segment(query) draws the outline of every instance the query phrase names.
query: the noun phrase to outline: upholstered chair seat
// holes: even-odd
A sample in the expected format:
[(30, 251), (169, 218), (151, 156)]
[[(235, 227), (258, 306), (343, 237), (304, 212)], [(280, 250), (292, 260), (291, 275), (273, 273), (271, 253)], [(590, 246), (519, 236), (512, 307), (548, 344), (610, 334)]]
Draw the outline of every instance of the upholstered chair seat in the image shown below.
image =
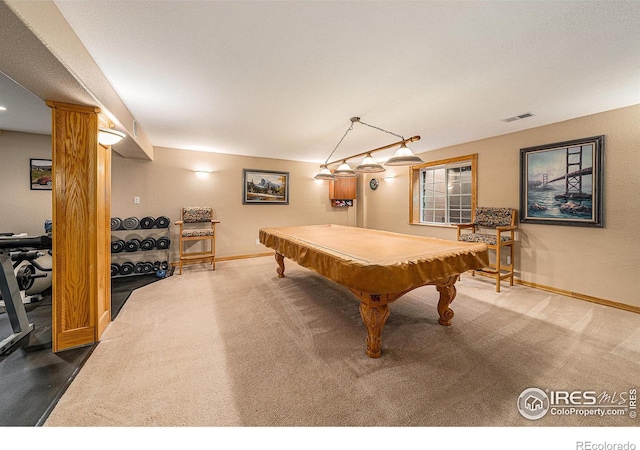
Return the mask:
[(214, 230), (210, 229), (187, 229), (182, 231), (182, 237), (198, 237), (213, 236), (214, 234)]
[[(480, 233), (468, 233), (460, 235), (460, 241), (471, 242), (481, 242), (485, 243), (489, 245), (495, 246), (497, 242), (497, 236), (495, 235)], [(510, 236), (500, 236), (501, 242), (506, 242), (510, 240)]]

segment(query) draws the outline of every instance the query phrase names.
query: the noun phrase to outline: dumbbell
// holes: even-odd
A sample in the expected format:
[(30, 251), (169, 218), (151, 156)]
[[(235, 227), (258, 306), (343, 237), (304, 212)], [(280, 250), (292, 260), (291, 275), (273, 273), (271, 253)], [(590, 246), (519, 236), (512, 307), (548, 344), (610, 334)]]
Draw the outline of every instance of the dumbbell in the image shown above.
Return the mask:
[(140, 224), (140, 222), (138, 218), (134, 217), (128, 217), (122, 221), (122, 227), (126, 230), (133, 230), (138, 228)]
[(126, 242), (125, 247), (125, 248), (127, 252), (131, 252), (138, 251), (141, 247), (141, 242), (138, 238), (134, 238)]
[(152, 237), (147, 237), (141, 241), (140, 247), (145, 251), (152, 250), (156, 247), (156, 240)]
[(120, 239), (116, 239), (116, 240), (111, 241), (111, 253), (118, 253), (122, 252), (125, 248), (126, 244), (124, 240)]
[(155, 226), (158, 228), (168, 228), (170, 224), (170, 219), (165, 216), (161, 216), (155, 219)]
[(143, 273), (147, 274), (153, 272), (153, 264), (150, 262), (144, 262), (143, 265)]
[(110, 222), (111, 230), (113, 231), (118, 230), (122, 228), (122, 219), (121, 219), (118, 217), (112, 217)]
[(142, 262), (137, 262), (134, 268), (134, 273), (139, 274), (143, 273), (144, 271), (144, 263)]
[(149, 216), (142, 218), (139, 223), (141, 228), (144, 229), (150, 229), (154, 227), (155, 225), (155, 219), (152, 217)]
[(166, 237), (162, 237), (156, 240), (156, 248), (160, 250), (164, 250), (169, 248), (170, 244), (170, 239)]
[(111, 277), (114, 277), (118, 275), (119, 273), (120, 265), (115, 263), (112, 263), (111, 266)]
[(121, 264), (119, 270), (119, 274), (122, 275), (128, 275), (134, 272), (135, 268), (134, 264), (128, 261)]

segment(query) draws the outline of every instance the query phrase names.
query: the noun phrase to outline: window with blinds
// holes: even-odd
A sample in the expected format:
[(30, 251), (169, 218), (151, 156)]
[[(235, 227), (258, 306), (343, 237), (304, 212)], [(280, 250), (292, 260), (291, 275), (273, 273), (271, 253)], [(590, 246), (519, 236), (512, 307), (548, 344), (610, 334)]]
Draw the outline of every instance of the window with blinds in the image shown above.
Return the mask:
[(427, 163), (411, 167), (412, 185), (418, 194), (412, 193), (411, 218), (411, 223), (424, 224), (452, 224), (472, 222), (472, 213), (476, 203), (476, 167), (477, 155), (469, 155), (469, 156)]

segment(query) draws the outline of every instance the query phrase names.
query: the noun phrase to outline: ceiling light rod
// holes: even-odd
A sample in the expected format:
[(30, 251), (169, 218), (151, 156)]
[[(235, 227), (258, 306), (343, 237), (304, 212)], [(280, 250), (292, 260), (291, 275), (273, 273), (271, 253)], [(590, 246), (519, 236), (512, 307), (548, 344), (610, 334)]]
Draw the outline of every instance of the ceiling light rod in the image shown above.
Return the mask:
[(411, 137), (385, 146), (370, 150), (350, 156), (346, 158), (342, 158), (334, 161), (325, 163), (326, 166), (335, 165), (333, 164), (341, 163), (344, 161), (366, 155), (375, 152), (385, 150), (408, 143), (417, 141), (421, 139), (421, 137), (416, 135), (416, 136)]

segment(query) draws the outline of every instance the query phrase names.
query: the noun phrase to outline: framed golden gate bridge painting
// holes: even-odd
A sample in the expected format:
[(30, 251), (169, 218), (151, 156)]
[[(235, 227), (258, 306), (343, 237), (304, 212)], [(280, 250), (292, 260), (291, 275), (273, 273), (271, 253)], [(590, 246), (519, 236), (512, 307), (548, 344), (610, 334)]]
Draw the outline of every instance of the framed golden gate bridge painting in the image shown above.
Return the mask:
[(604, 135), (520, 149), (520, 160), (521, 172), (520, 195), (520, 222), (559, 225), (603, 227), (603, 210), (602, 173), (604, 142)]

